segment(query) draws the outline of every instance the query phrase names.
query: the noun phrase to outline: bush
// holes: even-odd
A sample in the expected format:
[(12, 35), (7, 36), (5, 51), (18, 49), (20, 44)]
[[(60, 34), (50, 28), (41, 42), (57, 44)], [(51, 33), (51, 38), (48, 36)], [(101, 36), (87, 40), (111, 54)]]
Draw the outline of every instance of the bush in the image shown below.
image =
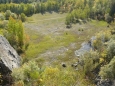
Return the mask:
[(102, 48), (104, 43), (105, 42), (109, 41), (111, 37), (111, 34), (109, 30), (103, 32), (99, 32), (96, 36), (96, 38), (93, 42), (93, 46), (95, 50), (96, 49), (100, 51), (101, 51)]
[(13, 86), (17, 86), (19, 85), (23, 86), (24, 83), (24, 86), (72, 86), (76, 85), (85, 86), (89, 84), (91, 84), (88, 80), (84, 79), (84, 72), (82, 71), (77, 71), (74, 69), (69, 67), (64, 69), (60, 69), (56, 67), (52, 67), (40, 68), (38, 67), (36, 62), (35, 61), (31, 61), (27, 63), (26, 63), (21, 67), (17, 69), (15, 69), (12, 71), (12, 75), (15, 82), (15, 85)]
[(8, 9), (5, 13), (5, 17), (7, 21), (11, 15), (11, 11), (9, 10)]
[(21, 13), (20, 18), (21, 16), (21, 21), (24, 22), (26, 21), (26, 15), (23, 13)]
[(10, 16), (7, 30), (7, 34), (6, 32), (4, 35), (8, 40), (11, 45), (12, 46), (16, 49), (19, 54), (23, 53), (28, 47), (29, 46), (28, 42), (29, 43), (28, 41), (29, 39), (27, 35), (25, 35), (23, 26), (21, 21), (17, 21), (15, 20), (11, 17)]
[(108, 57), (107, 55), (106, 61), (110, 62), (109, 61), (115, 56), (115, 41), (110, 41), (108, 44), (107, 53)]
[(5, 20), (5, 17), (1, 12), (0, 16), (0, 20)]
[(112, 17), (108, 14), (106, 14), (105, 17), (105, 21), (110, 24), (112, 20)]
[(37, 86), (41, 83), (39, 82), (40, 78), (40, 69), (34, 61), (30, 61), (29, 63), (25, 63), (21, 68), (15, 69), (12, 71), (12, 75), (16, 83), (20, 81), (20, 79), (23, 83), (24, 81), (24, 86), (26, 85), (27, 86), (32, 86), (34, 82), (35, 84), (36, 82)]
[(24, 82), (21, 80), (17, 82), (12, 86), (24, 86)]
[(99, 74), (103, 79), (114, 79), (115, 77), (115, 56), (110, 62), (110, 63), (102, 67)]
[[(90, 53), (88, 53), (86, 55), (84, 55), (83, 62), (84, 62), (83, 68), (86, 76), (88, 76), (89, 78), (93, 78), (95, 76), (95, 74), (93, 74), (93, 72), (98, 72), (98, 70), (95, 70), (98, 66), (99, 65), (99, 53), (98, 52), (91, 51)], [(95, 71), (94, 70), (95, 70)]]
[(3, 22), (1, 20), (0, 23), (0, 28), (4, 28)]
[(17, 15), (15, 13), (11, 13), (11, 16), (13, 19), (17, 19)]

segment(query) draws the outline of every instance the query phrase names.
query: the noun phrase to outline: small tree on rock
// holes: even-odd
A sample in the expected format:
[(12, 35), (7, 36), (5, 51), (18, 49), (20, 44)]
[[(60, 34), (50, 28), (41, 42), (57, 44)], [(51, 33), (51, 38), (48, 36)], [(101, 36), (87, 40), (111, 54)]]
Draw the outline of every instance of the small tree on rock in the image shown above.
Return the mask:
[(25, 48), (26, 50), (28, 46), (28, 41), (27, 37), (25, 37), (24, 29), (21, 21), (17, 21), (15, 20), (11, 17), (10, 16), (7, 30), (7, 34), (4, 34), (5, 36), (13, 47), (16, 49), (19, 54), (23, 52), (24, 52)]

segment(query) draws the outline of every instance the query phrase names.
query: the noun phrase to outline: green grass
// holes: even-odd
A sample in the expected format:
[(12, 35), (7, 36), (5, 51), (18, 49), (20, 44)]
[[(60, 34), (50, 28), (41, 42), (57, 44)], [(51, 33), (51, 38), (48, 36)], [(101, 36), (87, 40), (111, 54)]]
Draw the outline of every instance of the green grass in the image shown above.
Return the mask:
[[(74, 68), (71, 67), (71, 63), (72, 64), (78, 61), (74, 53), (75, 50), (80, 48), (82, 43), (85, 41), (87, 41), (93, 36), (100, 31), (105, 30), (106, 30), (107, 23), (102, 21), (98, 21), (92, 20), (92, 21), (87, 23), (87, 24), (82, 24), (78, 29), (76, 25), (71, 26), (73, 27), (69, 29), (63, 28), (65, 26), (62, 26), (62, 29), (64, 30), (59, 30), (59, 34), (51, 33), (45, 34), (45, 35), (36, 30), (30, 29), (26, 29), (26, 33), (30, 35), (30, 44), (25, 56), (26, 57), (30, 60), (35, 60), (39, 66), (41, 68), (47, 65), (49, 69), (49, 67), (47, 64), (45, 65), (44, 66), (45, 62), (53, 63), (51, 64), (54, 68), (56, 67), (60, 70), (56, 73), (53, 73), (49, 76), (51, 76), (54, 74), (60, 73), (59, 78), (60, 79), (56, 78), (52, 78), (48, 80), (46, 77), (43, 81), (45, 84), (46, 85), (52, 85), (52, 80), (54, 85), (56, 85), (54, 84), (61, 86), (67, 86), (67, 83), (72, 84), (70, 83), (80, 84), (80, 86), (84, 86), (89, 85), (93, 82), (87, 81), (88, 80), (84, 78), (84, 71), (75, 71)], [(39, 24), (43, 29), (43, 32), (48, 30), (46, 29), (49, 28), (54, 29), (52, 28), (50, 27), (55, 27), (55, 25), (59, 25), (61, 21), (63, 24), (64, 22), (64, 18), (47, 20), (45, 21), (40, 21), (38, 20), (42, 20), (50, 18), (57, 16), (57, 17), (61, 16), (65, 16), (67, 14), (62, 15), (54, 13), (52, 14), (47, 13), (49, 14), (42, 15), (40, 14), (36, 14), (29, 18), (28, 22), (25, 23), (31, 24), (38, 25), (39, 28)], [(40, 54), (43, 54), (48, 50), (54, 51), (60, 49), (62, 46), (68, 48), (68, 51), (66, 51), (65, 50), (64, 55), (59, 55), (51, 59), (46, 56), (45, 57)], [(78, 48), (73, 49), (69, 48), (69, 45), (72, 43), (76, 43), (76, 45), (74, 45)], [(66, 63), (67, 67), (68, 68), (62, 68), (61, 64), (59, 64), (63, 62)], [(45, 73), (44, 74), (51, 71), (51, 73), (53, 69), (45, 71)], [(85, 25), (89, 27), (90, 28), (85, 28), (84, 29)], [(78, 31), (81, 34), (77, 34)], [(29, 21), (33, 20), (32, 21), (32, 22)], [(65, 84), (65, 85), (63, 84), (64, 82)], [(80, 28), (80, 32), (79, 30)], [(55, 75), (53, 76), (55, 77)], [(73, 79), (73, 83), (72, 81)], [(93, 86), (92, 84), (91, 86)], [(39, 58), (36, 58), (37, 57)], [(67, 75), (64, 75), (65, 74)]]
[[(43, 14), (35, 14), (32, 16), (27, 18), (27, 22), (29, 23), (33, 23), (38, 25), (42, 24), (47, 25), (54, 23), (53, 24), (55, 23), (64, 21), (67, 14), (66, 13), (62, 14), (60, 14), (53, 12), (52, 14), (50, 13), (46, 13), (42, 15)], [(57, 19), (56, 20), (56, 18), (57, 18)]]
[(31, 39), (35, 41), (30, 41), (30, 45), (27, 51), (26, 52), (26, 57), (30, 58), (37, 57), (38, 54), (45, 52), (45, 51), (50, 49), (53, 48), (58, 48), (62, 46), (67, 46), (71, 43), (76, 41), (78, 37), (74, 34), (69, 32), (66, 32), (61, 35), (53, 37), (52, 35), (48, 35), (43, 37), (41, 35), (39, 39), (39, 37), (36, 36), (38, 35), (35, 35), (35, 34), (31, 36), (32, 38)]
[(3, 35), (4, 30), (2, 29), (0, 29), (0, 35)]
[[(38, 31), (30, 29), (26, 29), (26, 33), (30, 35), (30, 44), (25, 56), (26, 57), (29, 59), (32, 59), (37, 57), (41, 54), (45, 53), (48, 50), (58, 50), (61, 46), (67, 47), (72, 43), (77, 43), (76, 46), (77, 48), (75, 49), (79, 49), (81, 47), (81, 43), (85, 42), (83, 41), (87, 41), (93, 36), (95, 36), (95, 34), (102, 30), (105, 30), (105, 28), (107, 25), (107, 23), (103, 21), (99, 21), (93, 20), (92, 21), (85, 24), (82, 24), (79, 31), (79, 28), (76, 28), (76, 25), (72, 25), (72, 28), (68, 29), (64, 28), (64, 25), (61, 26), (60, 24), (64, 24), (65, 20), (66, 14), (59, 14), (55, 13), (49, 14), (51, 13), (47, 13), (43, 15), (41, 14), (35, 14), (31, 17), (29, 17), (27, 22), (26, 23), (35, 25), (36, 26), (43, 28), (43, 32), (47, 31), (48, 28), (57, 27), (62, 27), (63, 30), (57, 33), (60, 33), (57, 35), (54, 34), (56, 33), (50, 33), (50, 32), (46, 35), (44, 35)], [(72, 57), (76, 57), (74, 55), (74, 51), (76, 50), (70, 50), (66, 52), (65, 51), (65, 56), (57, 56), (57, 62), (54, 64), (57, 64), (62, 61), (71, 63), (70, 62), (72, 61), (73, 63), (75, 59)], [(85, 27), (85, 25), (89, 27), (88, 29), (82, 28), (82, 26)], [(57, 17), (61, 17), (63, 18), (56, 19), (52, 19)], [(43, 59), (48, 58), (46, 57), (42, 57)], [(76, 32), (80, 32), (80, 34), (76, 34), (78, 33)], [(50, 61), (50, 58), (49, 60), (46, 61)], [(33, 20), (32, 21), (32, 22), (29, 21)], [(50, 19), (51, 18), (51, 21)], [(72, 58), (69, 58), (70, 57)]]
[(92, 24), (98, 27), (105, 26), (107, 26), (107, 22), (104, 21), (92, 20), (91, 23)]

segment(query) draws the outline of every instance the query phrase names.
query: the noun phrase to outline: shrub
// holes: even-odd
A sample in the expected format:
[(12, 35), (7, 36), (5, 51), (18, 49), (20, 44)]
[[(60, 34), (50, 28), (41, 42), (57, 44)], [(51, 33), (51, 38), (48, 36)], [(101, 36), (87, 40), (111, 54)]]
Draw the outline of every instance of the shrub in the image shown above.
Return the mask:
[(24, 64), (21, 68), (15, 69), (12, 71), (12, 75), (16, 83), (15, 84), (21, 80), (23, 83), (24, 81), (24, 86), (26, 85), (27, 86), (32, 86), (34, 82), (35, 84), (36, 82), (37, 86), (40, 84), (40, 69), (34, 61), (30, 61), (30, 62)]
[(102, 67), (101, 68), (99, 75), (104, 79), (114, 79), (115, 77), (115, 56), (110, 62), (110, 63)]
[[(91, 51), (90, 53), (88, 53), (84, 56), (83, 61), (84, 62), (83, 68), (86, 76), (88, 76), (89, 78), (92, 78), (96, 75), (93, 74), (93, 72), (98, 72), (97, 70), (95, 70), (98, 67), (99, 64), (99, 53), (95, 51), (95, 52), (94, 51)], [(95, 71), (94, 71), (95, 70)]]
[(4, 28), (3, 22), (1, 20), (0, 23), (0, 28)]
[(28, 45), (29, 41), (28, 43), (29, 39), (27, 35), (25, 35), (23, 26), (21, 21), (17, 21), (15, 20), (11, 17), (10, 16), (7, 30), (7, 34), (6, 32), (4, 35), (8, 40), (12, 46), (16, 49), (19, 54), (23, 53), (27, 48), (29, 44)]
[(13, 86), (19, 86), (17, 85), (23, 86), (24, 83), (24, 86), (72, 86), (76, 85), (85, 86), (89, 84), (91, 84), (88, 80), (84, 79), (84, 72), (82, 71), (77, 71), (74, 69), (69, 67), (65, 69), (60, 69), (56, 67), (49, 67), (43, 68), (39, 68), (36, 62), (35, 61), (31, 61), (27, 63), (26, 63), (21, 67), (17, 69), (15, 69), (12, 71), (12, 75), (15, 82), (15, 85)]
[(93, 45), (94, 49), (100, 50), (100, 52), (102, 48), (104, 43), (105, 42), (109, 41), (111, 37), (111, 34), (109, 30), (108, 30), (104, 32), (100, 32), (96, 35), (96, 39), (93, 41)]
[(106, 60), (109, 62), (115, 55), (115, 41), (110, 41), (108, 44), (107, 52), (107, 56)]
[(6, 10), (5, 15), (6, 20), (8, 20), (11, 15), (11, 11), (10, 10)]
[(46, 68), (42, 74), (43, 84), (43, 85), (48, 86), (71, 86), (72, 85), (73, 86), (74, 85), (76, 81), (76, 77), (75, 76), (77, 75), (76, 72), (71, 69), (68, 69), (70, 68), (63, 70), (65, 69), (59, 70), (58, 68), (48, 67), (50, 68)]
[(13, 19), (17, 19), (17, 15), (15, 13), (11, 13), (11, 16)]
[(109, 14), (105, 14), (105, 21), (110, 24), (112, 20), (112, 18)]
[(16, 83), (12, 86), (24, 86), (24, 82), (21, 80), (17, 82), (14, 82)]
[(5, 17), (1, 12), (0, 16), (0, 20), (5, 20)]
[(21, 16), (21, 21), (24, 22), (26, 21), (26, 15), (23, 13), (21, 13), (20, 18)]

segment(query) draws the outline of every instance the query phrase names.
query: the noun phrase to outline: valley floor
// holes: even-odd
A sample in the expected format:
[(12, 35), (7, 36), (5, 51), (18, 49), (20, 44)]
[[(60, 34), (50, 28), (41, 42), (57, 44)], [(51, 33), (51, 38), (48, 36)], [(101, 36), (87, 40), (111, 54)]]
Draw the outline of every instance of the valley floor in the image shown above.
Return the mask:
[(107, 23), (103, 21), (99, 21), (93, 20), (88, 21), (85, 23), (81, 22), (76, 24), (73, 24), (71, 28), (66, 28), (65, 21), (66, 14), (60, 14), (53, 12), (52, 14), (48, 13), (41, 15), (43, 14), (36, 14), (31, 17), (28, 17), (27, 22), (24, 23), (26, 30), (25, 32), (30, 36), (30, 45), (27, 51), (26, 50), (26, 55), (25, 57), (29, 58), (27, 59), (31, 59), (35, 58), (41, 61), (42, 65), (60, 65), (60, 63), (64, 63), (62, 62), (69, 64), (74, 63), (77, 59), (74, 52), (75, 50), (80, 48), (82, 43), (85, 41), (87, 42), (93, 36), (97, 33), (102, 30), (104, 30), (108, 29), (107, 27)]

